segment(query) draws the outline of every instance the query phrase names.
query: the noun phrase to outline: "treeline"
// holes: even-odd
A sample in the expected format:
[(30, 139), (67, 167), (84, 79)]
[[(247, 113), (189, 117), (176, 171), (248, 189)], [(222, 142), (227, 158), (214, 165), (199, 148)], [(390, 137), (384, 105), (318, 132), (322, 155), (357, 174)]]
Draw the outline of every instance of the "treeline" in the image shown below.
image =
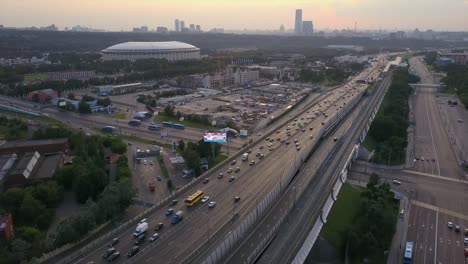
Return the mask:
[(28, 124), (23, 121), (19, 119), (15, 118), (8, 118), (5, 116), (1, 115), (0, 118), (0, 139), (13, 140), (21, 139), (26, 137), (27, 136), (28, 128)]
[(366, 141), (375, 142), (375, 153), (372, 159), (373, 162), (387, 164), (401, 164), (405, 158), (405, 151), (407, 144), (407, 138), (408, 118), (409, 110), (408, 99), (414, 89), (407, 83), (414, 83), (419, 81), (419, 77), (410, 74), (405, 70), (400, 70), (395, 72), (390, 86), (382, 104), (370, 128)]
[(204, 54), (216, 52), (218, 49), (239, 48), (261, 49), (300, 53), (307, 48), (321, 48), (331, 44), (356, 45), (371, 49), (393, 49), (403, 47), (415, 50), (430, 46), (435, 48), (442, 47), (449, 47), (449, 45), (464, 46), (463, 42), (447, 42), (440, 40), (400, 39), (395, 40), (385, 39), (374, 39), (366, 37), (315, 37), (298, 36), (284, 37), (269, 35), (223, 34), (164, 34), (150, 33), (146, 34), (127, 32), (77, 32), (17, 30), (5, 29), (0, 31), (0, 57), (14, 58), (24, 56), (28, 57), (37, 56), (44, 52), (98, 52), (112, 45), (123, 42), (132, 41), (183, 41), (199, 47)]
[[(126, 153), (127, 145), (120, 139), (111, 137), (87, 136), (83, 132), (75, 133), (67, 129), (56, 127), (48, 127), (36, 131), (33, 135), (34, 139), (68, 138), (71, 151), (70, 155), (73, 159), (71, 164), (58, 168), (51, 180), (24, 188), (11, 188), (0, 195), (0, 212), (12, 212), (15, 231), (15, 239), (0, 245), (0, 263), (20, 263), (35, 257), (40, 257), (43, 253), (70, 242), (77, 241), (96, 227), (117, 216), (129, 205), (134, 194), (131, 182), (131, 174), (126, 156), (122, 155), (117, 162), (116, 178), (114, 182), (110, 182), (107, 154), (115, 153), (120, 154)], [(80, 211), (59, 223), (55, 231), (48, 231), (49, 227), (52, 222), (56, 208), (63, 201), (63, 191), (72, 191), (75, 195), (77, 202), (84, 205)]]
[(468, 65), (464, 65), (450, 64), (441, 69), (446, 72), (447, 76), (441, 81), (449, 87), (447, 88), (451, 89), (456, 90), (456, 94), (457, 94), (460, 100), (465, 106), (466, 109), (468, 109)]
[(349, 257), (356, 263), (386, 263), (386, 254), (383, 252), (388, 252), (395, 229), (396, 221), (398, 213), (398, 204), (394, 199), (388, 183), (381, 183), (379, 175), (372, 174), (365, 190), (362, 194), (361, 205), (360, 203), (356, 219), (354, 219), (352, 228), (348, 237)]

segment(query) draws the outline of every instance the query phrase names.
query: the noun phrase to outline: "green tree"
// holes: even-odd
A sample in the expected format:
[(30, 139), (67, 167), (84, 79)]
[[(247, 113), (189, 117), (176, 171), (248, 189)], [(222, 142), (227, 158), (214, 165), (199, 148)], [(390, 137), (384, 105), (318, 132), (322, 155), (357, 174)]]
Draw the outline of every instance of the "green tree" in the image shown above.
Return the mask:
[(82, 102), (81, 100), (79, 104), (78, 111), (79, 113), (86, 114), (91, 113), (91, 109), (89, 104), (86, 103), (86, 102), (82, 100)]
[(13, 255), (16, 261), (16, 263), (21, 263), (25, 260), (27, 260), (30, 258), (31, 248), (31, 244), (26, 241), (22, 239), (14, 239), (11, 243), (11, 249), (13, 253)]
[(1, 203), (3, 207), (4, 208), (9, 212), (10, 212), (14, 215), (18, 215), (19, 209), (23, 201), (25, 193), (23, 189), (17, 188), (11, 188), (7, 190), (1, 195)]
[(67, 98), (71, 100), (75, 100), (75, 94), (73, 93), (69, 93), (67, 96)]
[(164, 109), (164, 114), (167, 116), (172, 117), (176, 114), (173, 112), (175, 111), (175, 107), (171, 105), (167, 105)]
[(200, 164), (200, 156), (194, 149), (190, 148), (186, 148), (182, 155), (184, 158), (188, 168), (193, 170), (196, 176), (197, 175), (198, 176), (199, 175), (201, 171)]
[(185, 148), (185, 144), (184, 139), (183, 141), (182, 139), (178, 141), (177, 147), (180, 152), (183, 152)]
[(30, 221), (36, 219), (37, 216), (42, 214), (45, 210), (45, 206), (39, 201), (35, 199), (31, 193), (27, 192), (25, 194), (19, 210), (20, 220), (20, 222), (25, 223), (30, 223)]

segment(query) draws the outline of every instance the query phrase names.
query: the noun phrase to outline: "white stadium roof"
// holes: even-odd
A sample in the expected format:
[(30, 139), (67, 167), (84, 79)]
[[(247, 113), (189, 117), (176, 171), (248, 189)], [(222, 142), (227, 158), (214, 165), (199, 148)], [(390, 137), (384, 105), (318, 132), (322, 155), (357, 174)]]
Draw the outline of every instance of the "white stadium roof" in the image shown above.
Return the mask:
[(131, 50), (135, 51), (152, 50), (178, 50), (176, 49), (184, 50), (188, 49), (195, 50), (199, 50), (199, 48), (189, 44), (183, 42), (175, 41), (169, 41), (167, 42), (127, 42), (114, 45), (109, 47), (104, 50), (104, 52), (109, 51), (123, 51), (123, 50), (127, 51)]

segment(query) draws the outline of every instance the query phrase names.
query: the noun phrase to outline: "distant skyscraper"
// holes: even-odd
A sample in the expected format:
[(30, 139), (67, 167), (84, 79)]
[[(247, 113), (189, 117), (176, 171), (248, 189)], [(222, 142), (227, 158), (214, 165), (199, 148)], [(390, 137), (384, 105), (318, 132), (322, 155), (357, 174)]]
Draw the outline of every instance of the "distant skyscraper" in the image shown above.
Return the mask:
[(189, 27), (191, 31), (194, 31), (195, 29), (195, 25), (194, 24), (190, 24)]
[(196, 31), (201, 31), (201, 26), (200, 25), (196, 25)]
[(309, 35), (309, 36), (313, 34), (313, 22), (311, 21), (303, 21), (302, 24), (302, 33), (305, 35)]
[(295, 18), (295, 33), (297, 34), (301, 34), (302, 32), (302, 9), (296, 9)]
[(280, 27), (280, 31), (283, 32), (285, 31), (285, 29), (284, 25), (281, 25)]
[(180, 28), (179, 21), (178, 19), (175, 19), (175, 30), (176, 32), (180, 32)]
[(180, 22), (180, 31), (183, 31), (185, 28), (185, 23), (182, 19)]

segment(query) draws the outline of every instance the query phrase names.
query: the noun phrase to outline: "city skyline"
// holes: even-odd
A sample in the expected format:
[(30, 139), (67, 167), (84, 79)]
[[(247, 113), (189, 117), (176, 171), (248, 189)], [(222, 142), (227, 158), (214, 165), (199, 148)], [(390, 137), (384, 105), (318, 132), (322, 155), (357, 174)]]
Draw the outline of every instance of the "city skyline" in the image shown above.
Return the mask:
[(175, 18), (182, 18), (192, 24), (202, 25), (203, 29), (220, 28), (239, 30), (245, 29), (252, 30), (277, 30), (281, 24), (287, 29), (293, 29), (295, 21), (294, 17), (296, 9), (302, 9), (302, 17), (309, 18), (314, 21), (314, 28), (321, 29), (353, 29), (356, 20), (358, 30), (375, 30), (379, 29), (396, 30), (431, 29), (441, 31), (468, 31), (468, 0), (450, 0), (446, 1), (434, 0), (416, 0), (409, 3), (403, 0), (383, 0), (378, 2), (367, 0), (330, 0), (324, 1), (286, 0), (258, 0), (254, 1), (242, 0), (235, 1), (221, 0), (199, 0), (196, 5), (187, 0), (160, 1), (148, 0), (133, 0), (130, 5), (126, 0), (102, 0), (98, 2), (90, 0), (70, 1), (45, 0), (40, 2), (32, 0), (15, 1), (7, 0), (0, 10), (0, 24), (9, 27), (22, 27), (55, 25), (62, 29), (66, 27), (80, 25), (113, 31), (128, 31), (137, 26), (145, 25), (152, 29), (162, 25), (173, 29)]

